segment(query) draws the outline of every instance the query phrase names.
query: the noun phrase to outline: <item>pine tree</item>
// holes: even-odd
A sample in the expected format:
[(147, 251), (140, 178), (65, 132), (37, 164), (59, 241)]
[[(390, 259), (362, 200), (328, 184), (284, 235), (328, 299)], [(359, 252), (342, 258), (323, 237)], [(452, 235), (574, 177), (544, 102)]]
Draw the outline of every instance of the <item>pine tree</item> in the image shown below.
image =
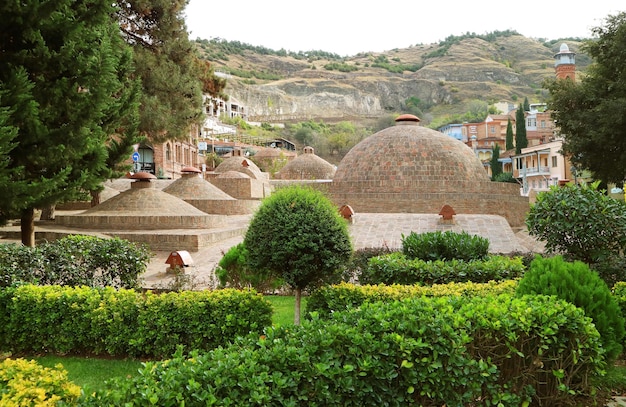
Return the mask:
[(505, 145), (506, 151), (511, 150), (515, 148), (513, 141), (513, 133), (512, 124), (510, 118), (509, 118), (507, 123), (506, 134), (506, 138)]
[(520, 104), (516, 112), (516, 121), (515, 144), (516, 154), (520, 154), (522, 149), (527, 147), (528, 143), (525, 122), (525, 116), (522, 104)]
[(201, 93), (206, 92), (215, 96), (220, 95), (225, 85), (225, 81), (215, 76), (211, 66), (205, 61), (200, 61), (195, 45), (188, 39), (183, 12), (188, 0), (153, 0), (149, 2), (134, 0), (119, 1), (118, 17), (124, 40), (133, 48), (137, 76), (141, 79), (142, 94), (139, 127), (140, 132), (154, 142), (159, 142), (170, 139), (183, 139), (188, 137), (190, 126), (201, 122), (204, 117)]
[(51, 0), (42, 5), (38, 2), (7, 2), (0, 7), (4, 26), (0, 34), (0, 47), (4, 55), (0, 62), (0, 82), (3, 91), (0, 106), (9, 109), (5, 125), (17, 129), (15, 144), (8, 154), (11, 181), (25, 187), (17, 190), (9, 203), (4, 203), (0, 211), (3, 217), (21, 217), (22, 244), (34, 246), (34, 210), (76, 197), (78, 193), (100, 182), (107, 171), (108, 151), (106, 147), (112, 133), (124, 134), (126, 124), (132, 122), (133, 112), (132, 96), (128, 92), (129, 64), (122, 61), (128, 57), (126, 46), (121, 39), (111, 3), (103, 0)]

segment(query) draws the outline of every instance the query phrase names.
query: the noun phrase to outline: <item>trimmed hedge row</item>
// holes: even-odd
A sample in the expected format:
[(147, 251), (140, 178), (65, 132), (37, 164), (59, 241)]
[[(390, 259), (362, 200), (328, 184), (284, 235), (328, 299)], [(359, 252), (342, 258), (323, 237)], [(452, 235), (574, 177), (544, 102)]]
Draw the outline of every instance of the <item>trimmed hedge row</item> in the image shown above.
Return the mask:
[(424, 285), (443, 284), (454, 282), (464, 282), (485, 283), (492, 280), (505, 280), (521, 277), (525, 269), (521, 257), (512, 258), (504, 256), (492, 256), (479, 260), (443, 260), (427, 261), (419, 259), (412, 259), (401, 253), (394, 253), (386, 255), (374, 257), (369, 260), (368, 265), (361, 273), (358, 281), (363, 284), (415, 284), (419, 283)]
[(358, 285), (347, 283), (341, 283), (336, 285), (322, 287), (316, 290), (307, 298), (306, 313), (316, 313), (322, 316), (327, 316), (334, 312), (342, 311), (360, 306), (365, 303), (380, 301), (385, 302), (423, 296), (431, 297), (456, 296), (470, 297), (506, 294), (514, 294), (518, 283), (514, 279), (501, 282), (475, 283), (470, 282), (464, 283), (452, 283), (425, 287), (414, 285)]
[(151, 254), (147, 246), (136, 244), (120, 238), (102, 238), (93, 236), (72, 235), (33, 247), (27, 247), (15, 244), (0, 245), (0, 288), (26, 283), (49, 285), (79, 286), (84, 285), (94, 287), (139, 288), (139, 275), (146, 270)]
[(230, 346), (192, 355), (187, 359), (180, 354), (163, 363), (148, 363), (137, 377), (109, 382), (107, 389), (85, 397), (82, 405), (164, 405), (207, 406), (390, 406), (455, 406), (474, 405), (507, 407), (528, 405), (559, 406), (575, 397), (585, 405), (592, 405), (589, 377), (602, 373), (604, 366), (598, 332), (583, 311), (564, 301), (544, 296), (515, 297), (505, 295), (484, 298), (466, 297), (413, 298), (387, 303), (369, 303), (350, 311), (334, 313), (329, 319), (315, 318), (299, 327), (280, 327), (267, 330), (266, 335), (244, 338)]
[(35, 406), (44, 407), (54, 407), (62, 405), (76, 405), (81, 393), (80, 387), (69, 381), (66, 371), (59, 364), (54, 368), (41, 367), (37, 362), (20, 359), (5, 359), (0, 364), (0, 405), (7, 407)]
[(246, 335), (250, 332), (260, 332), (272, 323), (272, 306), (262, 296), (252, 291), (227, 290), (158, 294), (148, 292), (144, 294), (129, 290), (116, 290), (112, 288), (96, 289), (85, 287), (38, 286), (27, 285), (0, 290), (0, 350), (22, 353), (87, 354), (161, 358), (171, 356), (180, 344), (185, 352), (196, 349), (206, 350), (227, 344), (238, 336)]

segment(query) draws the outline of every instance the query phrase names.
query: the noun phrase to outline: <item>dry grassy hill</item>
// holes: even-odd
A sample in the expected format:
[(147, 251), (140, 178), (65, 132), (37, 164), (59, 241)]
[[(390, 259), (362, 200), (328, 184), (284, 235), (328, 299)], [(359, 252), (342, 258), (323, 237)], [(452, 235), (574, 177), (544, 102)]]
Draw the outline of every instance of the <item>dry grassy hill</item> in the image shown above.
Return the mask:
[(223, 40), (195, 40), (201, 55), (212, 63), (216, 71), (228, 75), (226, 93), (248, 108), (249, 120), (270, 122), (312, 119), (337, 120), (375, 118), (407, 110), (407, 100), (419, 101), (419, 107), (428, 122), (434, 117), (466, 112), (468, 101), (481, 100), (491, 104), (503, 101), (519, 104), (527, 97), (531, 103), (545, 101), (547, 95), (542, 86), (544, 79), (554, 77), (554, 57), (563, 41), (577, 54), (577, 70), (582, 73), (590, 62), (588, 57), (580, 53), (581, 39), (571, 39), (542, 42), (509, 32), (479, 36), (450, 37), (441, 43), (421, 45), (379, 53), (364, 53), (344, 58), (320, 51), (289, 53)]

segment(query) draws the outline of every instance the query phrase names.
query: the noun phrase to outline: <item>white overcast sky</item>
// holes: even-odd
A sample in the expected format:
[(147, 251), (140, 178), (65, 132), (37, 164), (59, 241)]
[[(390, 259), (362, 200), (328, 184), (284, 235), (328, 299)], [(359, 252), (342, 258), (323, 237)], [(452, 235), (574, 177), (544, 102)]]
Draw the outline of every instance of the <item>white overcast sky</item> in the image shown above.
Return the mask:
[(527, 37), (551, 40), (568, 37), (591, 38), (591, 27), (603, 26), (606, 17), (626, 10), (626, 2), (622, 0), (598, 0), (574, 2), (563, 2), (552, 0), (517, 2), (504, 1), (432, 0), (426, 1), (412, 0), (380, 1), (374, 2), (335, 0), (298, 1), (290, 0), (244, 0), (228, 1), (190, 0), (185, 12), (190, 39), (205, 39), (220, 38), (278, 50), (299, 51), (322, 50), (345, 56), (353, 56), (360, 52), (381, 52), (422, 43), (435, 43), (451, 35), (462, 35), (466, 33), (486, 34), (495, 31), (514, 30)]

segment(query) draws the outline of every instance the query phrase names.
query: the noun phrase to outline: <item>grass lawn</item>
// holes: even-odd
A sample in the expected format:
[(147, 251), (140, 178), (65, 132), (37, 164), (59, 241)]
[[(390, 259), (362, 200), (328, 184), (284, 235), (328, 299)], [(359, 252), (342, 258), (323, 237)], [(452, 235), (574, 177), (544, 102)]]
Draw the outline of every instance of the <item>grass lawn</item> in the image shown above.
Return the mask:
[[(68, 373), (68, 378), (87, 392), (91, 392), (101, 387), (105, 381), (114, 377), (129, 377), (137, 374), (142, 362), (138, 360), (126, 359), (107, 359), (79, 357), (48, 356), (32, 357), (41, 365), (47, 367), (53, 367), (60, 363)], [(265, 296), (272, 305), (274, 310), (273, 317), (273, 324), (283, 326), (289, 324), (293, 324), (294, 318), (294, 301), (296, 299), (292, 296)], [(302, 309), (304, 309), (306, 302), (306, 298), (302, 298)]]
[[(295, 296), (287, 296), (269, 295), (264, 297), (271, 303), (274, 310), (273, 317), (273, 324), (282, 326), (294, 323), (294, 314)], [(302, 297), (301, 302), (301, 316), (304, 311), (306, 304), (306, 297)]]
[(129, 359), (103, 359), (88, 357), (43, 356), (32, 358), (45, 367), (53, 367), (60, 363), (68, 373), (68, 378), (74, 383), (82, 388), (87, 393), (91, 392), (101, 387), (104, 382), (114, 377), (130, 377), (137, 374), (138, 370), (141, 366), (141, 361)]

